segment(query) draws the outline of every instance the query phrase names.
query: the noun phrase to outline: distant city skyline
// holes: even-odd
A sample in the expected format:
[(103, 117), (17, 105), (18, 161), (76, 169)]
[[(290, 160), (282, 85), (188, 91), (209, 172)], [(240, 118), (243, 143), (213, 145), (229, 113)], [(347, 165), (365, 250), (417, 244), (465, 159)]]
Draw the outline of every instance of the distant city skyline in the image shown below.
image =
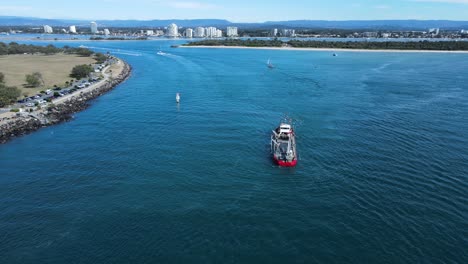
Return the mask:
[(468, 0), (394, 0), (390, 1), (376, 0), (330, 0), (326, 1), (312, 0), (297, 0), (292, 2), (259, 0), (255, 1), (240, 0), (236, 1), (206, 0), (169, 0), (165, 1), (159, 0), (83, 0), (74, 4), (60, 0), (49, 0), (46, 5), (40, 1), (26, 0), (17, 0), (13, 2), (0, 4), (0, 16), (18, 16), (61, 19), (82, 19), (97, 20), (130, 19), (141, 20), (164, 19), (192, 19), (213, 18), (226, 19), (233, 22), (256, 22), (290, 20), (375, 20), (398, 19), (414, 19), (429, 20), (433, 19), (468, 20)]

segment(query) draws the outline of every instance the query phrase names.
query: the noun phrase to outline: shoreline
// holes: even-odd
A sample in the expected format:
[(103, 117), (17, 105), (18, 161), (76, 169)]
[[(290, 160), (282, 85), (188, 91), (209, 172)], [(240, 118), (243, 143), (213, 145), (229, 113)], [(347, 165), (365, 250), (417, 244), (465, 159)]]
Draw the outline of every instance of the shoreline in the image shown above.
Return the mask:
[(118, 74), (114, 77), (113, 72), (107, 75), (102, 81), (84, 89), (77, 94), (71, 94), (64, 97), (58, 98), (45, 108), (31, 113), (25, 112), (18, 114), (10, 112), (5, 113), (7, 120), (0, 121), (0, 144), (3, 144), (16, 137), (22, 136), (38, 130), (41, 128), (61, 123), (70, 120), (73, 114), (84, 110), (90, 106), (90, 101), (111, 90), (129, 78), (132, 70), (131, 66), (123, 60), (118, 59), (118, 63), (123, 63)]
[(332, 51), (355, 52), (377, 52), (400, 53), (443, 53), (464, 54), (468, 54), (468, 51), (456, 50), (458, 51), (442, 50), (406, 50), (384, 49), (354, 49), (332, 48), (306, 48), (284, 47), (257, 47), (235, 46), (186, 46), (182, 45), (178, 48), (198, 48), (211, 49), (209, 48), (216, 49), (250, 49), (269, 50), (273, 50), (296, 51)]

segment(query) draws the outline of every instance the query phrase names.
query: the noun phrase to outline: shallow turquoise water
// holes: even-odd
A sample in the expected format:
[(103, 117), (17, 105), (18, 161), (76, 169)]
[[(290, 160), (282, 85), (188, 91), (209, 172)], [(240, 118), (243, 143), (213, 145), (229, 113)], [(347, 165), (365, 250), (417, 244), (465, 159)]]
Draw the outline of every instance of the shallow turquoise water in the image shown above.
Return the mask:
[[(467, 262), (468, 186), (468, 73), (468, 54), (386, 53), (340, 52), (336, 58), (328, 52), (168, 48), (173, 42), (158, 41), (130, 42), (67, 42), (61, 44), (89, 46), (98, 51), (110, 51), (128, 61), (134, 69), (131, 79), (93, 102), (90, 108), (76, 115), (72, 121), (43, 129), (0, 146), (0, 263), (86, 263), (261, 262), (274, 263), (307, 262), (391, 263), (398, 262)], [(275, 167), (269, 156), (269, 132), (285, 114), (294, 119), (298, 138), (299, 164), (294, 170)], [(266, 69), (268, 57), (278, 67), (273, 70)], [(175, 104), (175, 92), (181, 92), (181, 106)], [(161, 57), (155, 53), (160, 48), (170, 54)]]

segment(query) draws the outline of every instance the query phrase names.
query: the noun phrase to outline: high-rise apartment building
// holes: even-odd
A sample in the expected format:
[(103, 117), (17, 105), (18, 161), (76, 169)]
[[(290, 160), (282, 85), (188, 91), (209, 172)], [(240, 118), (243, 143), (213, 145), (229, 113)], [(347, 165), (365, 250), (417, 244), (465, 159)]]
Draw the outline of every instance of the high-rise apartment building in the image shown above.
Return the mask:
[(238, 28), (236, 27), (227, 27), (226, 34), (227, 37), (237, 37), (238, 35)]
[(175, 24), (173, 23), (168, 26), (166, 35), (169, 37), (178, 37), (179, 33), (178, 35), (178, 26)]
[(73, 25), (69, 27), (69, 32), (75, 34), (77, 33), (76, 28), (77, 27)]
[(44, 25), (43, 27), (44, 31), (44, 33), (48, 34), (53, 33), (53, 31), (52, 27), (48, 25)]
[(189, 28), (188, 27), (185, 31), (185, 37), (190, 38), (194, 37), (193, 36), (193, 29)]
[(91, 22), (90, 25), (91, 33), (93, 34), (97, 34), (98, 32), (98, 27), (96, 22)]
[(196, 27), (194, 33), (194, 37), (198, 38), (202, 38), (206, 36), (205, 32), (205, 28), (201, 27)]

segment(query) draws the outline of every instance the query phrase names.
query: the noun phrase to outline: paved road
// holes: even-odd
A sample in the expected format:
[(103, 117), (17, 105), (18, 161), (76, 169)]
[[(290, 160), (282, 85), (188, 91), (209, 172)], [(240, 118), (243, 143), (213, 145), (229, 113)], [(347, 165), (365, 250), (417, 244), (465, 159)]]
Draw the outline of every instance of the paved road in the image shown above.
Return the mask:
[[(102, 82), (108, 79), (109, 76), (110, 75), (104, 72), (112, 65), (110, 65), (102, 69), (101, 74), (105, 77), (97, 82), (93, 83), (89, 83), (88, 87), (80, 88), (73, 92), (70, 92), (74, 87), (86, 84), (89, 78), (84, 78), (73, 83), (69, 86), (58, 90), (53, 90), (48, 94), (40, 94), (39, 98), (34, 98), (29, 97), (29, 99), (23, 103), (16, 103), (8, 107), (5, 111), (9, 111), (9, 109), (29, 107), (34, 107), (32, 106), (26, 106), (29, 104), (33, 104), (39, 101), (44, 100), (51, 98), (53, 103), (59, 103), (65, 101), (61, 99), (67, 99), (74, 95), (78, 94), (78, 92), (88, 91), (96, 87), (96, 85), (102, 84)], [(53, 100), (55, 91), (64, 94), (66, 94)], [(116, 62), (119, 63), (119, 61)]]
[[(10, 109), (31, 108), (36, 107), (28, 107), (27, 104), (30, 103), (34, 103), (40, 100), (44, 100), (49, 98), (54, 97), (54, 92), (63, 92), (68, 93), (58, 98), (52, 99), (52, 103), (57, 104), (61, 103), (73, 97), (74, 96), (78, 95), (82, 92), (87, 92), (92, 90), (101, 85), (112, 77), (112, 73), (105, 73), (112, 65), (120, 65), (122, 61), (118, 60), (111, 60), (115, 63), (109, 65), (102, 69), (101, 74), (105, 77), (96, 82), (92, 83), (87, 87), (77, 89), (73, 92), (70, 92), (70, 90), (77, 86), (87, 82), (88, 78), (85, 78), (73, 83), (72, 85), (66, 88), (59, 90), (54, 90), (49, 94), (41, 94), (40, 98), (34, 99), (30, 99), (29, 101), (22, 103), (17, 103), (6, 108), (0, 108), (0, 122), (4, 118), (11, 117), (15, 115), (15, 113), (10, 112)], [(43, 106), (48, 105), (47, 104), (41, 105)]]

